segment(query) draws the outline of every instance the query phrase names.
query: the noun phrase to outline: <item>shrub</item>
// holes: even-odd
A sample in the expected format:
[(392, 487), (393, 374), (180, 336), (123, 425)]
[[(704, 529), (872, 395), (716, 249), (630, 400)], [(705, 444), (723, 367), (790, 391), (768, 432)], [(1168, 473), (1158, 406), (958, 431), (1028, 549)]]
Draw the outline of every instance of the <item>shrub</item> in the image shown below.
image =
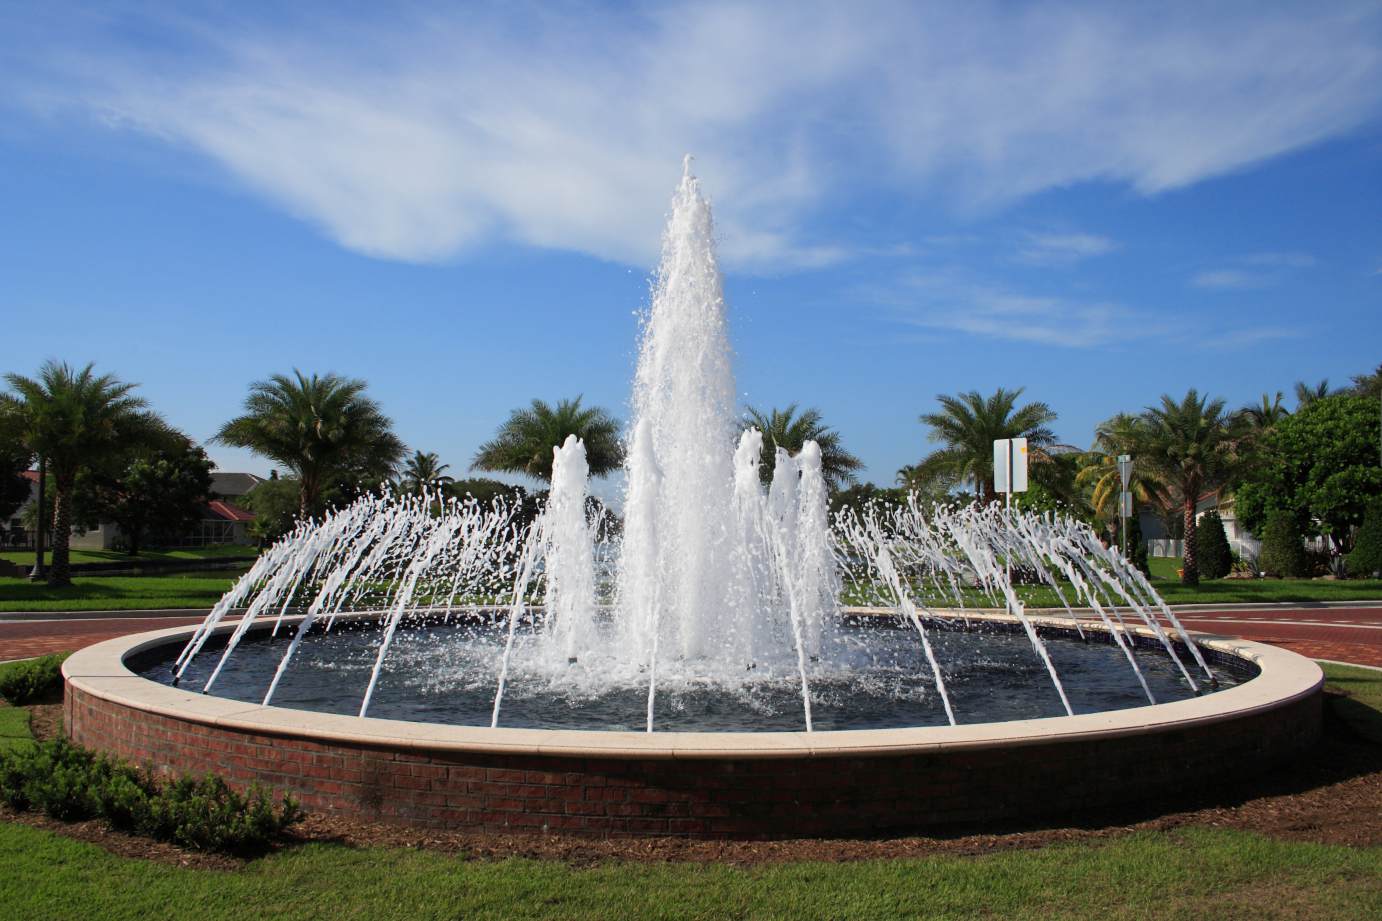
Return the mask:
[(1382, 569), (1382, 500), (1376, 500), (1367, 508), (1362, 525), (1355, 539), (1354, 547), (1347, 559), (1348, 570), (1351, 575), (1364, 578), (1377, 575)]
[(61, 699), (63, 684), (61, 673), (61, 665), (69, 653), (46, 655), (36, 659), (12, 663), (0, 668), (0, 694), (13, 706), (26, 706), (34, 703), (53, 702)]
[(262, 789), (254, 787), (242, 795), (216, 775), (186, 776), (162, 784), (128, 762), (93, 753), (60, 738), (9, 753), (0, 753), (0, 798), (16, 810), (39, 810), (54, 818), (71, 821), (101, 817), (113, 828), (172, 842), (191, 848), (235, 853), (259, 851), (303, 815), (296, 802), (286, 795), (277, 807)]
[(1217, 511), (1208, 511), (1199, 519), (1197, 534), (1197, 561), (1201, 577), (1211, 579), (1221, 579), (1231, 572), (1233, 563), (1232, 554), (1221, 518)]
[(1260, 561), (1263, 571), (1270, 575), (1286, 578), (1297, 578), (1305, 575), (1307, 562), (1301, 531), (1294, 514), (1286, 511), (1274, 511), (1267, 516), (1262, 538)]

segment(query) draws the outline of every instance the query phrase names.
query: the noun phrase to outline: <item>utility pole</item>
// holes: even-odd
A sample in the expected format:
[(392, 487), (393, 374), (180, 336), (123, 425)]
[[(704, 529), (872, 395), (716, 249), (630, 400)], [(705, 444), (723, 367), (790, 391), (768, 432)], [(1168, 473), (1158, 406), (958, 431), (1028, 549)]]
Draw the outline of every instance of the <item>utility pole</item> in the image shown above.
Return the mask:
[(46, 458), (40, 454), (39, 461), (38, 492), (37, 497), (37, 524), (36, 531), (35, 564), (29, 576), (29, 581), (39, 581), (45, 578), (44, 566), (45, 538)]

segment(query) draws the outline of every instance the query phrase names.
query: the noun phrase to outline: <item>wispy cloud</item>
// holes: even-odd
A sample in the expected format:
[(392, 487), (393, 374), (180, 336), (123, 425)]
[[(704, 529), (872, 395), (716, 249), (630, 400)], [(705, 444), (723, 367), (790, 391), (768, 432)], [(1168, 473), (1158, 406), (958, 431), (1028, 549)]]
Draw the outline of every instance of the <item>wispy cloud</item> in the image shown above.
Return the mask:
[(1071, 265), (1089, 258), (1106, 254), (1118, 248), (1118, 244), (1110, 238), (1086, 233), (1029, 233), (1023, 235), (1016, 254), (1017, 260), (1030, 265), (1043, 266), (1058, 266)]
[(933, 271), (903, 274), (885, 286), (875, 285), (854, 294), (888, 308), (899, 323), (919, 328), (946, 331), (990, 338), (1075, 348), (1103, 347), (1121, 338), (1146, 336), (1152, 329), (1127, 307), (1111, 301), (1085, 300), (1060, 295), (1027, 293), (1001, 283), (973, 277), (961, 271)]
[(1247, 290), (1269, 288), (1283, 281), (1291, 271), (1315, 266), (1318, 260), (1307, 252), (1259, 252), (1233, 257), (1227, 261), (1237, 267), (1205, 270), (1192, 275), (1190, 282), (1194, 287), (1213, 290)]
[[(1372, 2), (1311, 7), (1117, 5), (1062, 3), (1015, 9), (1004, 3), (878, 1), (864, 9), (817, 0), (794, 3), (670, 3), (624, 12), (561, 6), (411, 7), (352, 23), (300, 14), (285, 24), (230, 20), (238, 6), (144, 14), (23, 14), (39, 26), (0, 30), (0, 57), (19, 63), (0, 87), (0, 98), (61, 119), (77, 111), (201, 154), (263, 197), (356, 251), (394, 260), (439, 261), (497, 239), (647, 265), (682, 153), (692, 150), (716, 199), (726, 260), (742, 269), (815, 267), (849, 257), (828, 215), (838, 189), (865, 186), (944, 201), (963, 211), (991, 209), (1041, 191), (1091, 180), (1126, 184), (1143, 195), (1183, 187), (1349, 131), (1375, 116), (1382, 98), (1381, 10)], [(1034, 249), (1035, 259), (1085, 258), (1092, 240)]]
[(1230, 290), (1245, 290), (1269, 287), (1274, 282), (1274, 277), (1264, 273), (1257, 273), (1236, 269), (1219, 269), (1199, 272), (1192, 277), (1191, 284), (1196, 287), (1207, 289)]
[(1242, 256), (1239, 261), (1249, 265), (1288, 268), (1307, 268), (1315, 266), (1319, 261), (1314, 256), (1308, 253), (1295, 251), (1297, 252), (1265, 252), (1253, 253)]

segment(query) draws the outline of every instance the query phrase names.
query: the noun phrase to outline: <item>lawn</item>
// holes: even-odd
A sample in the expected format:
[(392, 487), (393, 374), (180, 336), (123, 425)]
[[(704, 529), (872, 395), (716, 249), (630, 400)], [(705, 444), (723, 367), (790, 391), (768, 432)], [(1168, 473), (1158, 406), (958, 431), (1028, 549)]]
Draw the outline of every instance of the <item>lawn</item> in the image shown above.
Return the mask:
[(199, 572), (141, 576), (78, 576), (73, 578), (71, 586), (53, 589), (42, 583), (32, 583), (22, 578), (0, 578), (0, 612), (33, 611), (131, 610), (169, 608), (210, 608), (241, 574), (233, 569), (220, 572)]
[(1382, 600), (1382, 580), (1237, 579), (1202, 580), (1198, 587), (1181, 586), (1177, 572), (1183, 564), (1180, 557), (1154, 558), (1148, 560), (1154, 588), (1171, 604), (1297, 602)]
[[(474, 860), (414, 849), (354, 849), (326, 843), (292, 847), (229, 871), (193, 869), (115, 856), (98, 847), (14, 823), (0, 822), (0, 896), (8, 917), (197, 918), (201, 921), (249, 917), (362, 919), (525, 918), (602, 919), (836, 918), (1187, 919), (1369, 919), (1382, 916), (1382, 848), (1353, 848), (1276, 840), (1245, 832), (1196, 827), (973, 857), (947, 855), (847, 863), (788, 862), (753, 866), (615, 862), (586, 866), (531, 860)], [(1381, 722), (1382, 673), (1326, 665), (1331, 686), (1344, 690)], [(0, 747), (28, 736), (27, 723), (15, 719), (25, 711), (0, 707)]]
[(1382, 853), (1370, 850), (1281, 842), (1243, 833), (1202, 829), (1126, 836), (1103, 844), (1063, 846), (977, 858), (950, 857), (847, 863), (791, 863), (750, 867), (664, 863), (611, 863), (586, 868), (533, 860), (473, 861), (423, 851), (311, 845), (290, 849), (231, 873), (186, 869), (116, 857), (90, 845), (13, 824), (0, 824), (0, 899), (11, 917), (95, 917), (124, 920), (157, 917), (310, 919), (405, 918), (414, 921), (448, 918), (722, 919), (889, 918), (897, 917), (1042, 919), (1067, 918), (1261, 919), (1268, 918), (1369, 919), (1382, 914)]
[[(145, 550), (134, 557), (122, 551), (74, 549), (70, 551), (70, 563), (132, 563), (166, 561), (215, 560), (226, 558), (254, 558), (258, 552), (258, 548), (235, 545), (218, 545), (205, 547), (173, 550)], [(0, 551), (0, 559), (19, 564), (32, 566), (35, 556), (32, 550), (20, 551)], [(45, 554), (45, 563), (51, 562), (51, 552)]]

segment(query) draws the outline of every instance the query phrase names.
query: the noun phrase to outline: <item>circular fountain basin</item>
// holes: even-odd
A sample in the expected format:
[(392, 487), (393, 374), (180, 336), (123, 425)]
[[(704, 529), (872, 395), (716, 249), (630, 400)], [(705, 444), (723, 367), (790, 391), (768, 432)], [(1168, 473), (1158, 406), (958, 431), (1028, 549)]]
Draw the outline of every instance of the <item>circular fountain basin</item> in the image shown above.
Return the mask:
[[(1241, 640), (1199, 635), (1194, 639), (1214, 667), (1247, 680), (1209, 694), (1155, 705), (995, 722), (815, 731), (630, 731), (462, 726), (264, 706), (163, 684), (137, 674), (130, 665), (170, 658), (185, 644), (193, 628), (176, 628), (111, 640), (76, 653), (65, 662), (67, 731), (75, 741), (168, 772), (215, 772), (234, 782), (290, 791), (311, 810), (427, 826), (560, 831), (599, 835), (674, 835), (708, 837), (763, 837), (864, 834), (961, 826), (1019, 824), (1156, 800), (1173, 809), (1182, 795), (1269, 769), (1310, 746), (1320, 736), (1322, 672), (1314, 662), (1281, 649)], [(1010, 617), (965, 612), (964, 627), (1009, 628)], [(1073, 633), (1069, 620), (1036, 619), (1044, 636)], [(1144, 630), (1127, 631), (1142, 644), (1152, 639)]]

